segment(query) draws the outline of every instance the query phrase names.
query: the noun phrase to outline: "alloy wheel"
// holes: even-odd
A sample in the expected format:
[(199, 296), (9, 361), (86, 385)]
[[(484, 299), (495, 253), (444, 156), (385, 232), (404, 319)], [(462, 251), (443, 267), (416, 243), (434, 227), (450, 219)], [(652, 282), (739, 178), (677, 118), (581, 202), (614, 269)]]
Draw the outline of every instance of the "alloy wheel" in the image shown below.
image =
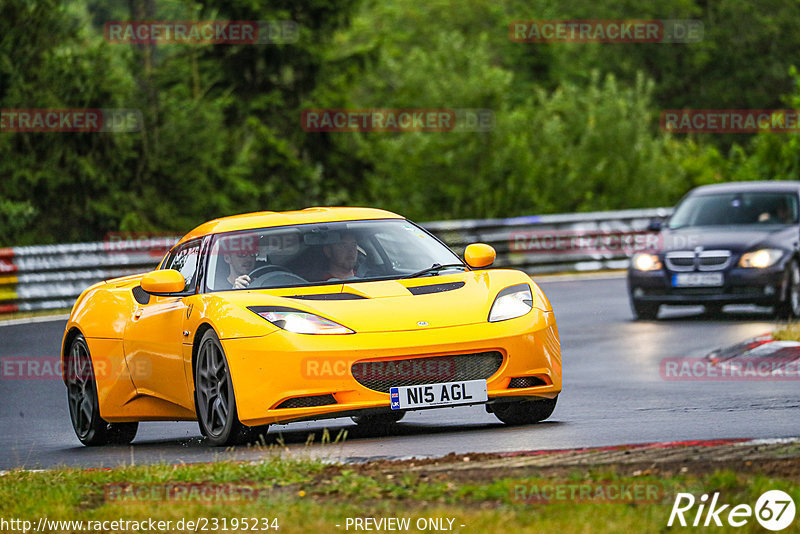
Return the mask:
[(227, 424), (230, 413), (230, 404), (231, 396), (227, 365), (221, 350), (212, 340), (208, 340), (202, 347), (198, 361), (198, 381), (197, 385), (198, 393), (198, 406), (204, 427), (208, 433), (216, 437), (223, 433)]

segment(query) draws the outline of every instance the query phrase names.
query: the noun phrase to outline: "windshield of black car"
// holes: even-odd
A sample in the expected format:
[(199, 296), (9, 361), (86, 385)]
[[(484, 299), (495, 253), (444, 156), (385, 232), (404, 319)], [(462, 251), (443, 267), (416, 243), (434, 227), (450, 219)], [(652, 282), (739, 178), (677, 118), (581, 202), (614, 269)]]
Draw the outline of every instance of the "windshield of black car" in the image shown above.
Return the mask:
[[(209, 291), (236, 289), (261, 289), (312, 285), (382, 279), (402, 278), (437, 265), (446, 266), (456, 264), (464, 267), (446, 267), (453, 270), (467, 270), (465, 265), (452, 251), (419, 227), (403, 219), (370, 220), (307, 224), (256, 229), (220, 234), (215, 237), (210, 252), (206, 285)], [(433, 275), (444, 271), (433, 269)]]
[(798, 223), (798, 201), (796, 193), (780, 192), (731, 192), (723, 193), (694, 195), (687, 198), (678, 205), (667, 226), (672, 229), (699, 226), (771, 225), (785, 225)]

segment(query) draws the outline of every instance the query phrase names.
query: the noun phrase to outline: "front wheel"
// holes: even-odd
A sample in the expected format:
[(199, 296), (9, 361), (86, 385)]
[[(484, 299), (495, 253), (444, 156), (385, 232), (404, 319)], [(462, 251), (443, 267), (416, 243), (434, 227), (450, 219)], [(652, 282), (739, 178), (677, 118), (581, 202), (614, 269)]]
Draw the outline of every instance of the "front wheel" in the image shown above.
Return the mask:
[(775, 308), (776, 313), (780, 318), (791, 319), (800, 317), (800, 265), (796, 259), (792, 259), (787, 268), (785, 287), (782, 300), (778, 302)]
[(128, 444), (134, 439), (138, 429), (138, 422), (122, 423), (109, 423), (100, 417), (99, 404), (95, 375), (87, 343), (83, 335), (79, 334), (72, 342), (65, 366), (68, 404), (72, 425), (78, 439), (86, 446), (95, 446), (113, 444)]
[(552, 414), (556, 406), (558, 397), (551, 399), (541, 399), (526, 401), (499, 403), (493, 405), (492, 410), (499, 420), (508, 425), (521, 425), (537, 423), (546, 419)]
[(267, 425), (256, 427), (245, 426), (239, 420), (229, 367), (219, 338), (213, 330), (207, 330), (200, 342), (195, 370), (195, 398), (198, 420), (201, 432), (212, 445), (221, 446), (245, 443), (267, 433)]

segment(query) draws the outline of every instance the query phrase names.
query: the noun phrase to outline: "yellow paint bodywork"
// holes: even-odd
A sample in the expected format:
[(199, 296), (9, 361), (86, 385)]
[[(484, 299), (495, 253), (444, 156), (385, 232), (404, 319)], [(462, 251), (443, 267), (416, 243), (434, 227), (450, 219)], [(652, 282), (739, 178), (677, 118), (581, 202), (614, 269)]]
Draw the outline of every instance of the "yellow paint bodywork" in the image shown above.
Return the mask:
[[(554, 397), (561, 391), (561, 354), (557, 327), (550, 302), (528, 276), (517, 270), (490, 269), (429, 277), (262, 290), (222, 291), (181, 296), (151, 296), (147, 304), (139, 304), (131, 294), (145, 274), (116, 279), (94, 285), (79, 297), (70, 315), (62, 344), (62, 359), (67, 354), (70, 341), (78, 331), (86, 338), (97, 377), (100, 414), (106, 421), (195, 420), (193, 351), (206, 328), (212, 328), (220, 339), (229, 365), (240, 420), (248, 426), (335, 415), (356, 410), (390, 408), (389, 394), (362, 387), (349, 371), (355, 362), (498, 351), (504, 356), (500, 369), (487, 380), (489, 399)], [(207, 222), (185, 236), (181, 242), (211, 233), (289, 224), (403, 217), (385, 211), (362, 208), (316, 208), (295, 212), (250, 214)], [(289, 306), (328, 318), (354, 330), (355, 334), (323, 335), (296, 334), (278, 328), (251, 311), (246, 306)], [(531, 284), (534, 309), (523, 317), (494, 323), (486, 321), (494, 298), (503, 288), (522, 283)], [(332, 394), (337, 404), (305, 408), (275, 408), (283, 401), (291, 397)], [(414, 296), (407, 288), (448, 282), (465, 282), (461, 289)], [(366, 298), (355, 300), (304, 300), (291, 297), (307, 294), (350, 292)], [(510, 378), (535, 375), (545, 381), (545, 385), (520, 389), (508, 389)]]

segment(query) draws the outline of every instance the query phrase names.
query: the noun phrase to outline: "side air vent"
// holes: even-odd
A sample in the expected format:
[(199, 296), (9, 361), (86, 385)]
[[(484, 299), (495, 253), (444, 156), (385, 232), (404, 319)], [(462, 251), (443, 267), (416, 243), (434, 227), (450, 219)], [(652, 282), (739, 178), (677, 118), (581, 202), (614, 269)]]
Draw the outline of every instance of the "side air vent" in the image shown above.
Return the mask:
[(316, 395), (312, 396), (296, 397), (288, 399), (279, 404), (275, 409), (300, 408), (313, 407), (338, 404), (332, 394), (326, 394), (324, 395)]
[(150, 300), (150, 294), (144, 291), (140, 285), (138, 285), (132, 289), (132, 293), (137, 303), (144, 305), (148, 304)]
[(458, 289), (464, 286), (466, 282), (460, 281), (461, 282), (456, 282), (410, 287), (406, 288), (414, 295), (422, 295), (450, 291)]
[(293, 295), (286, 297), (289, 298), (307, 300), (355, 300), (366, 299), (366, 297), (352, 293), (326, 293), (324, 294)]
[(526, 377), (518, 377), (512, 378), (508, 386), (508, 389), (526, 388), (531, 387), (542, 386), (547, 385), (546, 381), (538, 377), (534, 376), (530, 376)]

